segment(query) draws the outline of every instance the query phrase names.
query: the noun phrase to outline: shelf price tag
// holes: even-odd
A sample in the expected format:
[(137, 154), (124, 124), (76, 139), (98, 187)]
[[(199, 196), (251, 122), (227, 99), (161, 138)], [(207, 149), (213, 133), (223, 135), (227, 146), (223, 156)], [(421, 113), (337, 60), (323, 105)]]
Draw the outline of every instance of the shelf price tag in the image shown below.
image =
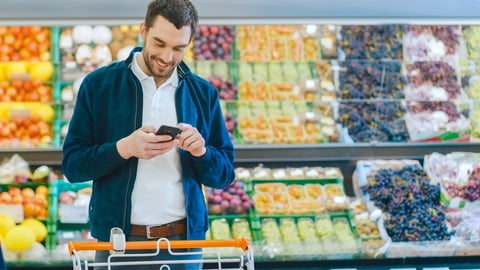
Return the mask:
[(84, 224), (88, 223), (88, 206), (84, 205), (76, 205), (64, 204), (60, 204), (60, 222), (65, 223), (75, 223)]
[(423, 268), (423, 270), (450, 270), (450, 268), (448, 267), (425, 267), (427, 268)]
[(0, 213), (9, 215), (16, 223), (19, 223), (23, 221), (24, 219), (24, 214), (23, 205), (17, 204), (0, 204)]

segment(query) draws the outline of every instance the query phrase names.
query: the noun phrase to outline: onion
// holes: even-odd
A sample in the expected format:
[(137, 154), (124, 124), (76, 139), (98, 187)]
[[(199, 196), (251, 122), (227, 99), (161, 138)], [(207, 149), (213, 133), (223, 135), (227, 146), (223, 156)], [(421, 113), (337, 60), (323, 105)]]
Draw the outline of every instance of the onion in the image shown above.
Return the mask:
[(104, 25), (98, 25), (93, 28), (93, 42), (96, 44), (101, 45), (105, 45), (109, 44), (112, 40), (112, 33), (111, 29)]
[(89, 44), (92, 42), (93, 38), (93, 30), (91, 26), (87, 25), (78, 25), (73, 28), (73, 39), (75, 43), (82, 44)]

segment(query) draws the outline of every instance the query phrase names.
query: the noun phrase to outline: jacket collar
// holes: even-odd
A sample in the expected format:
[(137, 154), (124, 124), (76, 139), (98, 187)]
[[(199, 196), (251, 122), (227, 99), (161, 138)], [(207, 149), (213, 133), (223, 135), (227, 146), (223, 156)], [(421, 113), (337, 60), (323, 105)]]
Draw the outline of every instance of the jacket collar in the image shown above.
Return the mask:
[[(179, 65), (177, 67), (177, 71), (179, 79), (180, 80), (184, 79), (183, 78), (191, 73), (191, 71), (188, 66), (184, 61), (181, 61)], [(126, 60), (125, 61), (126, 66), (128, 67), (132, 64), (134, 55), (136, 52), (140, 52), (142, 51), (142, 47), (135, 47), (130, 53)]]

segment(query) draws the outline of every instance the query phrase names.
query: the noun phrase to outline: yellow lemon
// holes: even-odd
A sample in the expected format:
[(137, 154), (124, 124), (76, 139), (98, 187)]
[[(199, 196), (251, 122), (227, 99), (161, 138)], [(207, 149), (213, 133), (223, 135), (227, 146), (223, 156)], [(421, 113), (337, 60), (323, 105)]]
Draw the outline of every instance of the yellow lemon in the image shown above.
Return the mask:
[(5, 236), (9, 230), (13, 228), (16, 224), (13, 218), (7, 214), (0, 213), (0, 236), (5, 237)]
[(45, 225), (43, 223), (36, 219), (32, 218), (28, 218), (21, 222), (21, 225), (24, 225), (30, 228), (35, 234), (35, 239), (37, 242), (41, 242), (46, 238), (47, 234), (47, 229)]
[(12, 251), (22, 251), (27, 250), (31, 248), (35, 242), (36, 236), (32, 229), (25, 225), (17, 225), (8, 231), (5, 238), (5, 244), (6, 248)]
[(45, 81), (49, 81), (52, 77), (54, 69), (53, 66), (54, 65), (50, 62), (40, 62), (32, 64), (30, 71), (30, 74), (32, 79), (39, 79), (45, 82)]
[(7, 76), (7, 80), (9, 77), (10, 79), (12, 75), (21, 74), (27, 74), (28, 72), (27, 67), (27, 63), (22, 61), (16, 61), (14, 62), (8, 62), (6, 63), (5, 74)]
[(49, 122), (49, 123), (53, 121), (54, 115), (54, 111), (52, 107), (47, 105), (40, 108), (39, 113), (41, 115), (44, 122)]
[(5, 62), (0, 62), (0, 81), (6, 80), (7, 79), (5, 73), (5, 66), (6, 66)]

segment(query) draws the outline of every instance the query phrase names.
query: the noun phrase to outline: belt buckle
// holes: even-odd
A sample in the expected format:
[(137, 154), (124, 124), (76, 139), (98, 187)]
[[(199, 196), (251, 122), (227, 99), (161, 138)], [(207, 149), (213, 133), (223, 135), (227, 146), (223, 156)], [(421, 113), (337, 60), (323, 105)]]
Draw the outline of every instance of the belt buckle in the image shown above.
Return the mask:
[(155, 237), (152, 237), (150, 234), (150, 229), (154, 227), (160, 227), (163, 225), (159, 224), (161, 225), (147, 225), (146, 228), (146, 235), (147, 239), (155, 239)]
[[(172, 234), (175, 233), (175, 228), (173, 223), (166, 223), (168, 224), (151, 225), (146, 225), (146, 235), (147, 239), (152, 239), (159, 238), (159, 237), (152, 237), (150, 234), (150, 229), (154, 227), (160, 227), (169, 226), (171, 228)], [(160, 237), (160, 238), (165, 237), (165, 236)]]

